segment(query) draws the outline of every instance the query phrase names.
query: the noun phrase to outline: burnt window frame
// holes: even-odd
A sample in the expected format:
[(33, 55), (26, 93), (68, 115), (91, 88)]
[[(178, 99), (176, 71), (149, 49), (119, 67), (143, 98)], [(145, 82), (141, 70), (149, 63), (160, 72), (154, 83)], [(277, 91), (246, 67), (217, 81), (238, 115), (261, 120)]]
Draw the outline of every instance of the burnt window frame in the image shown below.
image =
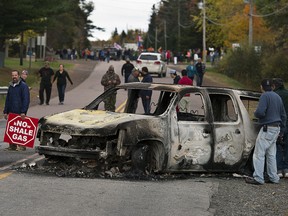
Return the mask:
[[(176, 103), (177, 121), (180, 122), (190, 121), (193, 122), (206, 122), (208, 121), (207, 117), (208, 111), (209, 113), (207, 103), (205, 99), (205, 93), (200, 91), (188, 91), (184, 93), (183, 92), (183, 96), (179, 95), (179, 98)], [(189, 95), (190, 93), (189, 98), (194, 97), (192, 96), (191, 95), (192, 94), (195, 96), (199, 95), (199, 99), (200, 98), (202, 103), (201, 108), (202, 110), (203, 108), (203, 115), (201, 114), (197, 114), (197, 111), (200, 109), (190, 109), (190, 111), (188, 112), (180, 112), (179, 108), (178, 106), (180, 102), (188, 93)], [(192, 102), (190, 105), (190, 106), (192, 105), (193, 107), (193, 99)]]
[[(222, 92), (209, 92), (208, 94), (209, 96), (213, 118), (213, 122), (216, 123), (235, 123), (239, 121), (240, 115), (239, 117), (239, 112), (235, 98), (231, 94)], [(236, 119), (230, 118), (229, 109), (228, 111), (227, 101), (230, 99), (231, 99), (233, 109), (234, 107), (234, 112), (233, 114), (235, 115)], [(215, 102), (214, 102), (212, 98), (211, 100), (211, 95), (217, 96), (221, 99)], [(216, 113), (215, 111), (215, 104), (220, 105), (220, 107), (219, 106)], [(221, 109), (225, 109), (224, 111), (225, 113), (222, 112)], [(219, 113), (219, 108), (220, 108), (220, 116)], [(224, 97), (226, 97), (226, 101), (225, 99)], [(222, 106), (227, 105), (224, 107)], [(215, 99), (217, 99), (216, 96)], [(218, 116), (217, 114), (218, 112)]]

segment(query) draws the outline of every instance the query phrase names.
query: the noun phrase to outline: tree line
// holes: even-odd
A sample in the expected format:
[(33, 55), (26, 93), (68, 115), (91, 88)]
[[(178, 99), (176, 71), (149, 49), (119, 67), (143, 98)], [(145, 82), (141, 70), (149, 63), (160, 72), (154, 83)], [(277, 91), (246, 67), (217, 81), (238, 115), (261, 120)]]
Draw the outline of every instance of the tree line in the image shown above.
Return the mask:
[[(232, 0), (227, 3), (227, 0), (205, 0), (205, 5), (199, 5), (204, 1), (188, 0), (163, 0), (157, 5), (153, 5), (148, 30), (146, 34), (144, 43), (146, 47), (154, 47), (157, 43), (157, 48), (160, 46), (170, 50), (181, 51), (188, 48), (197, 48), (202, 47), (203, 31), (203, 7), (205, 7), (206, 37), (207, 47), (223, 47), (230, 48), (233, 43), (247, 44), (249, 35), (249, 20), (252, 16), (253, 27), (253, 45), (259, 46), (268, 45), (273, 47), (282, 48), (287, 47), (288, 19), (284, 18), (288, 16), (288, 0), (277, 0), (273, 1), (267, 0)], [(251, 5), (253, 9), (252, 15), (250, 9)]]
[[(47, 47), (56, 48), (71, 47), (69, 48), (78, 47), (86, 47), (90, 45), (88, 38), (90, 36), (93, 29), (104, 31), (104, 29), (100, 27), (94, 26), (89, 17), (94, 9), (94, 5), (92, 1), (78, 0), (17, 0), (0, 0), (0, 12), (1, 16), (0, 23), (0, 63), (4, 61), (4, 55), (6, 44), (13, 39), (19, 40), (20, 36), (20, 43), (23, 47), (24, 40), (27, 40), (27, 37), (31, 37), (37, 35), (42, 35), (47, 31)], [(19, 52), (23, 55), (23, 50)]]

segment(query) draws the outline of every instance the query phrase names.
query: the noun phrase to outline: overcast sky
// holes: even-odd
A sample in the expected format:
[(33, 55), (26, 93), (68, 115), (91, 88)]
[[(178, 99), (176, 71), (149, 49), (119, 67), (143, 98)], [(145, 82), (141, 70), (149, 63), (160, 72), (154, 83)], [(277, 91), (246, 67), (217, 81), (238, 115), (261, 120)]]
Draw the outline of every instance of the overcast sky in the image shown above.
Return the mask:
[(111, 33), (113, 33), (116, 27), (119, 35), (124, 30), (127, 34), (127, 29), (140, 29), (144, 31), (148, 31), (148, 26), (151, 14), (152, 14), (152, 8), (153, 4), (156, 4), (156, 8), (158, 8), (160, 0), (92, 0), (94, 4), (94, 10), (89, 18), (95, 26), (104, 28), (106, 32), (96, 31), (93, 32), (93, 38), (89, 38), (92, 40), (107, 40), (111, 37)]

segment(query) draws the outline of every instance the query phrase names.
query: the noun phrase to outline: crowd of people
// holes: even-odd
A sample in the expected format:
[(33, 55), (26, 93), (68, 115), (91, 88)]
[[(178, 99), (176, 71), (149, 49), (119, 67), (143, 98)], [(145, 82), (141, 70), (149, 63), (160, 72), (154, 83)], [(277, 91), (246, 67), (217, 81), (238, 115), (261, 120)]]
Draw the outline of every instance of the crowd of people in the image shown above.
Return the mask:
[[(254, 171), (253, 176), (245, 179), (246, 183), (260, 185), (267, 183), (279, 183), (279, 179), (284, 177), (288, 178), (288, 120), (286, 114), (288, 111), (288, 91), (284, 86), (284, 81), (278, 77), (273, 79), (263, 79), (260, 85), (262, 93), (258, 105), (254, 114), (259, 120), (261, 127), (256, 140), (253, 156), (253, 163)], [(26, 79), (28, 75), (28, 71), (24, 69), (21, 73), (14, 69), (12, 72), (3, 112), (5, 120), (8, 118), (9, 113), (19, 114), (23, 120), (25, 119), (30, 103), (30, 94), (28, 85), (26, 83)], [(68, 80), (72, 86), (73, 84), (68, 72), (64, 69), (64, 65), (60, 64), (58, 69), (55, 74), (48, 61), (44, 65), (38, 72), (41, 79), (39, 91), (39, 105), (49, 105), (53, 81), (54, 83), (57, 79), (57, 85), (59, 101), (59, 105), (63, 105), (65, 97), (65, 90)], [(188, 65), (181, 72), (181, 76), (177, 74), (176, 70), (170, 70), (170, 75), (173, 80), (172, 84), (202, 86), (206, 66), (198, 56), (197, 61), (191, 59)], [(135, 82), (153, 83), (153, 79), (147, 67), (137, 68), (131, 63), (129, 58), (127, 58), (121, 69), (121, 74), (124, 78), (124, 83)], [(104, 87), (104, 91), (122, 83), (119, 75), (115, 73), (114, 66), (110, 65), (107, 71), (101, 79), (101, 83)], [(150, 114), (150, 106), (152, 94), (152, 90), (142, 90), (139, 94), (145, 114)], [(116, 94), (104, 101), (106, 111), (115, 111)], [(17, 145), (10, 143), (7, 150), (20, 151), (26, 150), (25, 146)], [(185, 109), (185, 100), (181, 100), (179, 107)], [(265, 162), (266, 164), (266, 172), (265, 169)], [(130, 93), (128, 90), (128, 97)]]
[[(154, 52), (154, 49), (140, 50), (136, 50), (128, 48), (119, 49), (114, 47), (108, 47), (106, 48), (87, 48), (78, 50), (74, 48), (72, 49), (68, 48), (68, 49), (65, 48), (61, 50), (59, 48), (55, 53), (58, 59), (68, 60), (83, 59), (88, 60), (92, 60), (105, 61), (109, 63), (110, 59), (117, 60), (125, 60), (128, 58), (131, 60), (136, 60), (140, 53), (141, 52)], [(177, 52), (170, 50), (165, 50), (160, 47), (156, 52), (161, 53), (162, 59), (168, 64), (172, 62), (176, 64), (179, 62), (183, 63), (192, 61), (192, 60), (196, 62), (198, 58), (202, 58), (202, 51), (198, 48), (185, 50)], [(224, 54), (224, 51), (219, 48), (210, 47), (206, 52), (207, 60), (212, 66), (217, 64)]]
[(87, 48), (77, 51), (77, 49), (69, 49), (71, 48), (66, 49), (58, 50), (54, 53), (57, 57), (57, 59), (66, 60), (73, 60), (80, 59), (91, 60), (106, 61), (108, 64), (111, 59), (116, 60), (124, 60), (128, 58), (132, 60), (136, 60), (139, 54), (138, 50), (130, 49), (117, 49), (113, 47), (107, 48), (97, 49), (91, 48)]
[[(181, 71), (182, 78), (178, 75), (176, 70), (170, 70), (170, 76), (173, 80), (173, 84), (184, 84), (179, 81), (184, 77), (185, 79), (185, 84), (190, 83), (192, 83), (187, 85), (202, 86), (203, 82), (204, 75), (206, 70), (206, 65), (203, 63), (201, 58), (198, 58), (196, 62), (193, 60), (190, 61), (186, 68)], [(184, 76), (183, 74), (185, 74), (185, 78)], [(189, 83), (188, 81), (189, 78)]]

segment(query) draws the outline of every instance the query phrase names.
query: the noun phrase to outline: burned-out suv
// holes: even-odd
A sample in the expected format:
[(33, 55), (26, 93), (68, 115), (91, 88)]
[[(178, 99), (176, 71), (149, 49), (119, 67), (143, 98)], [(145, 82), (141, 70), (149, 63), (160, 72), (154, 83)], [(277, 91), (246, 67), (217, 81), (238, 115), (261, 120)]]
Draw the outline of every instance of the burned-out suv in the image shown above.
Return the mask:
[[(113, 166), (143, 169), (147, 171), (176, 172), (187, 172), (196, 171), (200, 172), (227, 171), (239, 171), (247, 162), (253, 149), (258, 130), (257, 120), (252, 117), (261, 93), (251, 91), (212, 87), (198, 87), (178, 85), (141, 83), (130, 83), (116, 87), (105, 92), (88, 105), (82, 109), (77, 109), (44, 117), (39, 122), (38, 137), (40, 141), (37, 151), (47, 157), (74, 157), (80, 159), (91, 159), (108, 169)], [(139, 93), (143, 91), (152, 91), (151, 114), (145, 116)], [(117, 94), (116, 112), (104, 111), (104, 101), (113, 94)]]

